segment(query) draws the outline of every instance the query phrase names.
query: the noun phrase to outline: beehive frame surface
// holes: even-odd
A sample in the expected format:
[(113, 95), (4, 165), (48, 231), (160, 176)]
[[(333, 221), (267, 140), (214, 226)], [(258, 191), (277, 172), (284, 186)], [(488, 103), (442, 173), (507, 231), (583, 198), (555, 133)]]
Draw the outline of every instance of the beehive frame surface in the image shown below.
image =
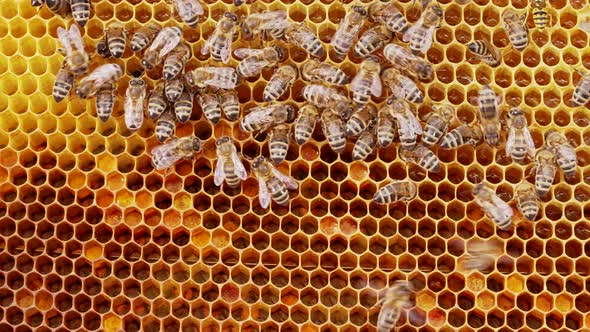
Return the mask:
[[(52, 84), (63, 57), (57, 53), (56, 29), (73, 23), (25, 1), (0, 0), (0, 323), (0, 330), (28, 331), (105, 330), (234, 330), (335, 331), (374, 330), (379, 308), (374, 306), (381, 292), (398, 279), (409, 279), (420, 289), (410, 314), (400, 322), (400, 331), (451, 331), (576, 330), (590, 328), (590, 254), (588, 218), (590, 189), (588, 109), (571, 107), (568, 100), (578, 77), (571, 68), (590, 69), (587, 35), (579, 27), (578, 11), (589, 5), (584, 1), (551, 0), (548, 5), (553, 24), (544, 31), (531, 29), (529, 47), (522, 53), (511, 50), (500, 22), (501, 11), (508, 7), (527, 8), (527, 1), (481, 0), (461, 4), (448, 0), (440, 1), (446, 15), (427, 56), (437, 72), (433, 80), (422, 84), (427, 102), (417, 109), (420, 116), (429, 111), (428, 102), (448, 102), (456, 107), (459, 118), (468, 122), (474, 119), (472, 98), (483, 83), (504, 94), (504, 104), (525, 109), (536, 146), (541, 147), (545, 130), (559, 129), (578, 147), (578, 177), (571, 179), (558, 178), (535, 223), (523, 222), (508, 231), (497, 230), (472, 201), (471, 187), (483, 179), (508, 199), (514, 195), (513, 187), (532, 167), (513, 164), (503, 151), (484, 145), (436, 151), (444, 166), (438, 175), (401, 162), (394, 147), (380, 150), (364, 162), (351, 160), (351, 143), (341, 155), (333, 153), (317, 129), (311, 141), (301, 146), (293, 145), (280, 169), (298, 179), (301, 188), (292, 194), (289, 207), (274, 205), (267, 211), (258, 206), (255, 178), (248, 178), (238, 190), (213, 185), (214, 138), (233, 133), (244, 156), (252, 158), (267, 151), (267, 144), (239, 131), (237, 122), (223, 121), (213, 128), (197, 110), (188, 124), (177, 126), (177, 137), (193, 134), (206, 141), (204, 154), (193, 161), (182, 161), (168, 174), (153, 171), (148, 152), (157, 144), (151, 122), (134, 134), (124, 127), (121, 102), (130, 76), (121, 79), (114, 116), (104, 123), (96, 118), (93, 102), (74, 98), (58, 104), (51, 99)], [(93, 1), (93, 13), (83, 37), (91, 50), (110, 21), (121, 21), (130, 31), (149, 21), (182, 26), (165, 1)], [(326, 45), (350, 4), (330, 0), (258, 1), (258, 5), (274, 10), (286, 10), (293, 21), (306, 21)], [(505, 252), (489, 270), (464, 273), (456, 270), (468, 239), (500, 242)], [(184, 37), (196, 52), (187, 67), (195, 68), (210, 61), (198, 51), (224, 11), (234, 9), (232, 2), (206, 1), (206, 16), (196, 29), (183, 29)], [(409, 178), (419, 185), (418, 198), (407, 204), (378, 205), (371, 201), (375, 190), (392, 180)], [(503, 50), (504, 62), (495, 70), (476, 61), (465, 48), (465, 43), (484, 37)], [(242, 111), (262, 102), (262, 90), (273, 72), (269, 69), (238, 87)], [(354, 74), (361, 58), (334, 59), (330, 54), (327, 60)], [(121, 61), (128, 74), (139, 68), (140, 58), (127, 49)], [(298, 80), (284, 100), (301, 107), (303, 81)], [(299, 65), (308, 58), (299, 48), (288, 46), (288, 63)], [(407, 0), (400, 3), (412, 23), (420, 15)], [(154, 71), (146, 75), (151, 87), (161, 75)], [(233, 48), (247, 45), (238, 39)]]

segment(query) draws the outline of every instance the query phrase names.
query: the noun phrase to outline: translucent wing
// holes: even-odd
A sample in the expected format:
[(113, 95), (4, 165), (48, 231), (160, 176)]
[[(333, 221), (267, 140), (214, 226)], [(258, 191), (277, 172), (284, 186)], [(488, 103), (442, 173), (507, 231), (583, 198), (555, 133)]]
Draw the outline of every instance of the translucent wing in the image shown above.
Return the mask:
[(516, 134), (516, 129), (514, 128), (510, 128), (506, 144), (505, 149), (505, 150), (507, 154), (511, 154), (515, 142)]
[(535, 152), (535, 147), (533, 139), (529, 130), (527, 129), (529, 128), (526, 128), (522, 131), (524, 131), (525, 142), (527, 143), (527, 148), (528, 146), (527, 154), (530, 156), (528, 157), (534, 158)]
[(436, 28), (436, 26), (432, 26), (427, 29), (423, 41), (420, 46), (420, 51), (423, 53), (427, 53), (430, 48), (431, 48), (433, 41), (434, 32)]
[(159, 170), (166, 169), (170, 167), (177, 161), (180, 159), (180, 155), (176, 153), (176, 148), (177, 140), (173, 140), (165, 144), (160, 145), (152, 149), (152, 162), (155, 168)]
[(413, 35), (417, 33), (421, 28), (423, 24), (423, 17), (420, 17), (406, 32), (403, 36), (402, 39), (404, 42), (409, 42)]
[(408, 111), (406, 115), (406, 117), (408, 120), (408, 124), (412, 131), (416, 134), (422, 134), (422, 128), (420, 124), (416, 118), (412, 113)]
[(382, 83), (379, 75), (374, 75), (372, 84), (371, 89), (372, 96), (379, 97), (382, 95)]
[(284, 11), (271, 11), (269, 12), (261, 13), (259, 19), (263, 22), (259, 26), (262, 30), (275, 29), (284, 29), (288, 27), (290, 23), (287, 19), (287, 13)]
[(80, 31), (77, 25), (78, 24), (73, 24), (70, 28), (69, 32), (72, 43), (74, 43), (76, 48), (79, 50), (83, 50), (84, 46)]
[(205, 43), (203, 45), (200, 51), (202, 55), (204, 55), (209, 54), (210, 48), (213, 43), (214, 39), (218, 36), (217, 35), (216, 31), (213, 31), (209, 36)]
[(70, 43), (70, 33), (61, 27), (57, 27), (57, 35), (60, 42), (65, 49), (67, 54), (71, 53), (73, 49)]
[(211, 75), (203, 81), (204, 84), (212, 86), (223, 89), (231, 89), (235, 88), (235, 84), (237, 80), (226, 79), (229, 77), (232, 77), (236, 75), (234, 68), (230, 67), (206, 67), (202, 69), (209, 74)]
[(224, 165), (224, 161), (222, 157), (218, 156), (217, 160), (216, 167), (214, 174), (214, 183), (216, 186), (220, 186), (223, 182), (225, 178)]
[(202, 6), (198, 0), (177, 0), (175, 1), (179, 15), (184, 16), (191, 16), (194, 12), (198, 15), (203, 15), (204, 11)]
[(247, 173), (245, 168), (237, 153), (233, 153), (231, 157), (234, 164), (235, 171), (237, 176), (242, 180), (245, 180), (247, 177)]
[(504, 217), (501, 219), (507, 219), (512, 217), (513, 216), (513, 212), (510, 206), (500, 198), (498, 196), (494, 195), (492, 197), (493, 209), (495, 209), (498, 215)]
[(353, 79), (350, 84), (350, 91), (356, 92), (363, 88), (363, 82), (365, 79), (365, 75), (363, 75), (360, 73), (353, 78)]
[(265, 209), (269, 207), (271, 199), (271, 197), (268, 191), (266, 184), (262, 178), (258, 178), (259, 190), (259, 200), (261, 207), (265, 208)]
[(239, 58), (242, 59), (243, 59), (250, 56), (255, 56), (260, 54), (264, 51), (260, 49), (241, 48), (234, 50), (234, 55)]
[(221, 58), (223, 63), (228, 63), (230, 58), (231, 52), (231, 46), (232, 40), (229, 38), (225, 38), (221, 49)]
[(283, 174), (273, 167), (272, 171), (273, 175), (286, 185), (287, 189), (294, 190), (298, 188), (298, 185), (296, 181), (292, 177)]

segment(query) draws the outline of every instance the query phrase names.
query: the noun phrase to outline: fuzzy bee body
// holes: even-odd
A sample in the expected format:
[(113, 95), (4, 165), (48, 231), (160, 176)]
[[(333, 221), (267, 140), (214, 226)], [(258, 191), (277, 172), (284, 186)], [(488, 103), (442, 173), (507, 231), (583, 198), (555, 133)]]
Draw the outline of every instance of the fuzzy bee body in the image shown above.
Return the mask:
[(531, 1), (533, 21), (535, 25), (538, 29), (542, 31), (546, 27), (549, 22), (549, 16), (546, 10), (546, 0), (533, 0)]
[(72, 24), (68, 31), (61, 27), (57, 27), (57, 32), (58, 38), (65, 51), (65, 61), (70, 71), (77, 76), (81, 75), (87, 72), (89, 68), (90, 60), (89, 55), (86, 53), (84, 43), (78, 25)]
[(190, 136), (171, 140), (152, 149), (152, 164), (156, 170), (161, 170), (168, 169), (181, 159), (189, 159), (196, 153), (200, 152), (202, 149), (202, 142), (196, 137)]
[(90, 15), (90, 11), (91, 7), (90, 0), (69, 0), (71, 8), (72, 15), (77, 24), (84, 28), (88, 20)]
[(53, 92), (52, 94), (55, 102), (60, 102), (64, 99), (69, 95), (74, 83), (75, 78), (73, 73), (69, 69), (65, 61), (64, 60), (61, 67), (56, 75), (55, 80), (53, 87)]
[(253, 171), (258, 179), (259, 187), (259, 200), (261, 207), (266, 208), (270, 205), (271, 198), (278, 204), (284, 206), (288, 204), (289, 194), (288, 190), (294, 190), (298, 188), (298, 184), (292, 177), (283, 174), (274, 168), (274, 166), (263, 157), (259, 156), (253, 161), (252, 166)]
[(381, 188), (375, 193), (374, 198), (375, 202), (382, 204), (387, 204), (398, 201), (409, 201), (416, 197), (418, 190), (416, 184), (412, 182), (408, 181), (394, 181)]
[(176, 125), (174, 116), (170, 110), (163, 113), (156, 122), (155, 133), (157, 140), (161, 143), (165, 141), (174, 135)]
[(155, 66), (159, 65), (167, 54), (168, 54), (180, 43), (182, 35), (182, 30), (178, 27), (165, 27), (158, 32), (151, 44), (146, 50), (143, 55), (143, 59), (141, 61), (141, 65), (147, 70), (152, 70)]
[(370, 104), (369, 104), (364, 107), (354, 112), (348, 120), (346, 124), (346, 136), (357, 136), (374, 124), (377, 113), (376, 107)]
[(367, 158), (375, 149), (377, 144), (377, 138), (373, 128), (369, 128), (369, 129), (363, 132), (356, 142), (353, 148), (352, 152), (352, 156), (353, 160), (363, 160)]
[(311, 136), (316, 125), (317, 121), (319, 117), (319, 111), (314, 105), (307, 104), (300, 109), (299, 114), (295, 121), (294, 128), (294, 132), (295, 140), (299, 145), (303, 144), (308, 141)]
[(557, 167), (555, 166), (556, 158), (554, 153), (551, 148), (544, 147), (538, 150), (535, 157), (535, 166), (536, 170), (535, 181), (535, 185), (536, 191), (539, 196), (543, 196), (548, 193), (552, 185), (557, 171)]
[(157, 34), (161, 31), (162, 27), (158, 24), (151, 22), (143, 26), (138, 29), (133, 36), (130, 43), (132, 51), (137, 52), (141, 51), (149, 45), (153, 41)]
[(443, 16), (443, 12), (440, 6), (436, 3), (431, 3), (426, 7), (418, 21), (411, 26), (404, 35), (402, 39), (406, 42), (409, 42), (409, 47), (413, 52), (426, 54), (432, 45), (435, 30), (440, 26)]
[(412, 150), (401, 148), (400, 152), (400, 156), (404, 161), (408, 162), (412, 162), (425, 169), (431, 172), (439, 172), (441, 167), (440, 162), (436, 155), (430, 150), (424, 146), (420, 145), (416, 145)]
[(106, 122), (111, 115), (113, 111), (115, 100), (115, 89), (116, 87), (114, 83), (107, 83), (100, 87), (97, 92), (96, 97), (95, 103), (97, 115), (103, 122)]
[(354, 42), (358, 36), (366, 20), (367, 14), (365, 8), (358, 6), (353, 6), (349, 12), (345, 16), (340, 23), (338, 28), (331, 39), (331, 44), (335, 53), (341, 56), (345, 55), (353, 46)]
[(475, 40), (467, 45), (468, 49), (476, 55), (482, 61), (492, 67), (496, 67), (500, 64), (501, 60), (501, 55), (499, 49), (486, 40)]
[(325, 49), (320, 40), (313, 31), (313, 30), (303, 23), (293, 23), (284, 31), (284, 37), (286, 41), (303, 49), (312, 56), (319, 58), (323, 57), (325, 53)]
[(215, 185), (219, 186), (225, 181), (229, 187), (234, 188), (238, 187), (241, 181), (247, 179), (247, 173), (244, 166), (239, 157), (235, 145), (229, 136), (224, 136), (216, 140), (216, 147), (217, 163), (214, 174), (214, 181)]
[(396, 130), (396, 126), (394, 121), (392, 117), (385, 111), (380, 111), (378, 120), (377, 125), (377, 137), (379, 146), (384, 148), (389, 146), (393, 141), (395, 137)]
[(184, 86), (181, 79), (173, 79), (168, 81), (165, 84), (164, 92), (167, 99), (171, 102), (176, 102), (180, 97), (184, 89)]
[(344, 151), (346, 143), (345, 130), (345, 123), (337, 113), (333, 110), (327, 109), (321, 115), (321, 125), (324, 136), (327, 138), (328, 143), (333, 151), (337, 153), (341, 153)]
[(279, 99), (292, 85), (296, 79), (298, 75), (297, 69), (293, 66), (289, 65), (285, 65), (278, 68), (273, 75), (267, 84), (263, 92), (263, 101), (268, 102), (273, 101)]
[(153, 120), (159, 118), (166, 109), (168, 103), (165, 96), (164, 92), (165, 82), (161, 81), (157, 83), (157, 84), (150, 94), (148, 101), (148, 116)]
[(354, 50), (355, 56), (360, 57), (365, 57), (370, 55), (370, 54), (386, 45), (393, 37), (393, 33), (386, 27), (382, 25), (376, 25), (363, 33), (355, 45)]
[(510, 206), (496, 195), (492, 189), (484, 184), (478, 184), (472, 189), (475, 201), (484, 211), (487, 216), (502, 230), (507, 230), (512, 224), (513, 212)]
[(435, 145), (446, 132), (454, 116), (454, 111), (451, 105), (437, 105), (433, 107), (433, 112), (428, 114), (425, 119), (426, 123), (424, 130), (423, 129), (422, 143), (424, 146), (429, 147)]
[(129, 86), (126, 92), (124, 110), (125, 124), (129, 130), (137, 130), (143, 125), (143, 114), (144, 102), (146, 94), (146, 82), (139, 78), (134, 78), (129, 82)]
[(496, 95), (494, 91), (486, 84), (479, 92), (478, 100), (480, 123), (484, 138), (487, 143), (493, 146), (499, 145), (501, 128), (499, 116), (499, 107), (500, 97)]
[(107, 42), (110, 54), (116, 58), (120, 58), (123, 54), (125, 49), (126, 44), (127, 34), (122, 24), (116, 23), (111, 23), (107, 28), (105, 32)]
[(94, 96), (97, 92), (99, 88), (105, 84), (110, 83), (114, 83), (122, 76), (123, 72), (120, 66), (116, 64), (105, 64), (98, 67), (92, 72), (87, 76), (80, 80), (76, 87), (75, 93), (82, 98), (88, 98)]
[(410, 26), (406, 18), (393, 2), (375, 2), (368, 7), (368, 14), (370, 19), (385, 26), (391, 31), (397, 33), (403, 34), (407, 31)]
[(398, 134), (402, 148), (407, 149), (412, 149), (416, 146), (417, 136), (423, 133), (422, 127), (406, 101), (399, 99), (397, 99), (388, 104), (383, 111), (387, 112), (392, 118), (396, 120)]
[(323, 81), (331, 84), (338, 85), (344, 85), (348, 84), (350, 80), (348, 76), (340, 69), (327, 63), (324, 63), (314, 59), (305, 62), (301, 69), (301, 75), (304, 80), (314, 82)]
[(432, 65), (424, 59), (414, 54), (409, 50), (404, 47), (394, 44), (389, 44), (384, 47), (383, 53), (384, 57), (398, 70), (407, 72), (421, 80), (428, 80), (432, 78), (433, 72)]
[(410, 296), (413, 291), (413, 289), (408, 281), (402, 280), (397, 280), (386, 292), (385, 297), (380, 302), (382, 306), (377, 319), (377, 332), (388, 332), (394, 329), (395, 326), (401, 315), (402, 310), (408, 308), (410, 305)]
[(193, 105), (193, 96), (189, 91), (184, 90), (178, 100), (174, 104), (174, 111), (177, 119), (179, 123), (184, 123), (189, 120), (192, 113)]
[(104, 58), (108, 58), (112, 56), (110, 52), (108, 47), (108, 43), (106, 39), (106, 35), (98, 41), (96, 45), (96, 53), (100, 56)]
[(170, 80), (176, 78), (183, 70), (185, 66), (191, 55), (191, 51), (190, 47), (185, 43), (180, 43), (170, 52), (164, 61), (163, 68), (163, 76), (165, 80)]
[(199, 0), (172, 0), (173, 3), (179, 16), (188, 26), (192, 28), (196, 28), (199, 20), (199, 16), (204, 15), (204, 9)]
[(266, 11), (261, 13), (253, 13), (247, 16), (240, 26), (242, 34), (242, 38), (246, 40), (251, 40), (255, 36), (261, 36), (264, 40), (267, 35), (275, 39), (279, 39), (283, 37), (286, 28), (288, 28), (291, 24), (288, 20), (288, 16), (286, 11)]
[(527, 47), (529, 42), (528, 33), (528, 29), (526, 25), (526, 11), (523, 15), (518, 13), (513, 9), (509, 8), (505, 9), (501, 16), (502, 23), (505, 30), (514, 49), (518, 51), (523, 51)]
[(442, 139), (440, 144), (441, 148), (447, 149), (454, 148), (469, 144), (474, 146), (480, 142), (482, 138), (482, 132), (480, 128), (476, 126), (472, 126), (464, 124), (448, 132)]
[(222, 62), (227, 64), (231, 56), (231, 46), (233, 39), (233, 37), (237, 29), (237, 25), (238, 17), (230, 12), (226, 12), (216, 25), (215, 29), (211, 34), (201, 49), (201, 54), (205, 55), (210, 53), (213, 60)]
[(590, 73), (586, 73), (588, 74), (584, 74), (576, 86), (572, 96), (571, 101), (574, 106), (582, 106), (586, 104), (590, 99)]
[(576, 153), (574, 148), (568, 141), (566, 137), (562, 134), (554, 130), (549, 130), (545, 135), (545, 139), (546, 143), (553, 151), (555, 155), (557, 163), (563, 172), (566, 177), (571, 177), (575, 176), (576, 170), (577, 158)]
[(523, 163), (527, 155), (532, 158), (535, 156), (535, 145), (529, 130), (526, 118), (521, 110), (517, 108), (513, 108), (509, 114), (509, 132), (506, 147), (506, 153), (510, 155), (515, 162)]
[(527, 182), (523, 182), (516, 186), (515, 191), (515, 195), (517, 199), (517, 205), (520, 212), (530, 221), (534, 221), (539, 211), (540, 206), (535, 189), (533, 185)]
[(203, 88), (208, 86), (220, 89), (233, 89), (239, 84), (239, 79), (235, 69), (232, 67), (199, 67), (185, 74), (185, 81), (189, 87), (196, 87)]
[(200, 93), (197, 98), (198, 103), (201, 108), (204, 115), (211, 123), (216, 124), (220, 121), (221, 117), (221, 109), (219, 104), (219, 100), (216, 94), (209, 90), (205, 90)]
[(242, 118), (240, 122), (240, 129), (246, 132), (261, 131), (265, 131), (272, 125), (280, 124), (293, 119), (294, 117), (294, 110), (292, 106), (283, 104), (271, 104), (267, 106), (260, 106), (250, 109), (249, 113)]
[(346, 119), (350, 118), (354, 110), (353, 105), (348, 100), (348, 99), (341, 94), (336, 89), (318, 84), (311, 84), (303, 87), (302, 93), (305, 100), (317, 107), (322, 108), (329, 108), (338, 112), (341, 118)]
[(46, 2), (45, 3), (50, 11), (57, 15), (63, 16), (65, 17), (69, 15), (71, 11), (70, 2), (70, 0), (46, 0)]
[(268, 47), (261, 49), (244, 49), (246, 48), (237, 49), (234, 53), (237, 57), (242, 58), (236, 70), (239, 75), (243, 77), (253, 77), (259, 74), (265, 68), (277, 65), (284, 55), (283, 50), (279, 47)]
[(290, 134), (290, 126), (284, 123), (277, 125), (271, 129), (269, 136), (269, 150), (270, 158), (274, 164), (278, 164), (286, 158), (290, 142), (289, 136)]
[(220, 106), (227, 119), (231, 121), (234, 121), (238, 119), (240, 114), (239, 101), (238, 96), (236, 91), (232, 89), (233, 90), (219, 90), (217, 93), (219, 97), (220, 101)]
[(404, 99), (410, 102), (419, 104), (423, 102), (424, 96), (416, 84), (413, 80), (403, 75), (393, 68), (389, 68), (384, 70), (381, 74), (381, 78), (384, 84), (389, 87), (392, 92), (393, 96), (400, 99)]
[(353, 101), (358, 105), (365, 105), (370, 100), (371, 96), (380, 97), (382, 93), (382, 84), (380, 76), (379, 77), (381, 67), (378, 58), (371, 56), (368, 57), (361, 63), (360, 68), (357, 74), (351, 82), (350, 89), (353, 95)]

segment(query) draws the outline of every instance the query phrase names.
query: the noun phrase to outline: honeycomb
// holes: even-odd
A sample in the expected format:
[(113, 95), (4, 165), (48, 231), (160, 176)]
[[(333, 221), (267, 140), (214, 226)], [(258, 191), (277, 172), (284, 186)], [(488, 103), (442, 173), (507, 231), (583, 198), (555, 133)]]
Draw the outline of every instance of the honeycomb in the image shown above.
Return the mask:
[[(434, 80), (423, 84), (427, 102), (417, 110), (421, 116), (428, 112), (427, 103), (445, 101), (455, 106), (460, 119), (469, 123), (475, 118), (473, 98), (483, 83), (503, 92), (505, 104), (525, 109), (536, 146), (542, 146), (544, 132), (553, 128), (562, 132), (577, 146), (578, 176), (572, 179), (557, 178), (536, 222), (522, 222), (508, 231), (498, 230), (472, 201), (471, 187), (483, 179), (507, 200), (514, 196), (514, 187), (533, 167), (513, 164), (502, 150), (483, 145), (436, 151), (444, 167), (442, 173), (429, 173), (401, 161), (394, 146), (380, 150), (365, 161), (351, 161), (352, 142), (340, 156), (331, 150), (317, 128), (311, 141), (301, 146), (292, 143), (286, 159), (278, 168), (300, 181), (300, 190), (292, 193), (289, 207), (274, 205), (267, 211), (258, 206), (256, 178), (250, 177), (237, 190), (213, 184), (214, 138), (233, 133), (244, 156), (251, 158), (268, 151), (265, 141), (240, 132), (237, 123), (223, 120), (213, 128), (198, 109), (189, 123), (177, 126), (177, 137), (193, 134), (206, 141), (203, 155), (191, 161), (181, 161), (170, 173), (157, 173), (151, 165), (149, 152), (157, 143), (151, 121), (135, 134), (125, 128), (121, 101), (130, 76), (123, 77), (113, 118), (104, 123), (96, 118), (93, 102), (74, 98), (58, 104), (51, 99), (53, 81), (63, 57), (57, 53), (56, 28), (73, 23), (25, 1), (0, 0), (0, 331), (181, 331), (260, 331), (374, 331), (380, 294), (397, 279), (411, 280), (419, 288), (414, 305), (398, 324), (401, 331), (483, 331), (580, 330), (590, 328), (590, 226), (586, 220), (590, 215), (590, 136), (588, 108), (572, 108), (569, 99), (578, 76), (571, 67), (590, 69), (589, 37), (579, 28), (577, 11), (588, 5), (580, 0), (547, 2), (553, 23), (545, 31), (530, 30), (530, 44), (522, 54), (511, 49), (500, 21), (501, 12), (509, 6), (520, 10), (529, 6), (524, 0), (476, 0), (464, 4), (443, 0), (444, 20), (427, 55), (437, 71)], [(85, 42), (93, 48), (107, 23), (118, 20), (131, 30), (151, 20), (168, 25), (183, 25), (165, 1), (93, 1), (93, 14), (85, 29)], [(257, 6), (287, 11), (292, 21), (305, 22), (316, 30), (324, 43), (328, 43), (350, 4), (329, 0), (258, 0)], [(505, 253), (487, 270), (464, 273), (457, 269), (467, 241), (479, 239), (501, 243)], [(419, 185), (418, 198), (406, 204), (378, 205), (371, 200), (375, 191), (393, 179), (410, 178)], [(184, 37), (197, 51), (223, 12), (234, 8), (231, 1), (208, 1), (204, 21), (195, 29), (184, 28)], [(486, 38), (503, 51), (504, 63), (495, 70), (476, 61), (464, 46), (470, 41)], [(274, 70), (266, 68), (260, 76), (247, 80), (238, 88), (242, 110), (262, 102), (262, 90)], [(331, 51), (327, 60), (352, 75), (361, 59), (337, 59)], [(303, 82), (298, 80), (282, 100), (301, 107)], [(129, 74), (140, 68), (139, 58), (127, 49), (121, 61)], [(308, 56), (300, 49), (289, 45), (287, 63), (300, 65)], [(409, 0), (399, 2), (412, 23), (420, 16)], [(188, 66), (194, 68), (209, 61), (196, 51)], [(148, 72), (147, 82), (152, 86), (162, 73)], [(236, 40), (234, 49), (247, 44)]]

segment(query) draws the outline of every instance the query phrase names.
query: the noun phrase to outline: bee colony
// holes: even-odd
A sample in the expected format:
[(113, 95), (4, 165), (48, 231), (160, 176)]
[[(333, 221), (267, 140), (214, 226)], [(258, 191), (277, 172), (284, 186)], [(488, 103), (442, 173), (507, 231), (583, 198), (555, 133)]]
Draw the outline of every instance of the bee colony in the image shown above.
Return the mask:
[(470, 0), (368, 2), (323, 0), (171, 1), (0, 0), (0, 331), (375, 331), (481, 331), (590, 330), (590, 228), (589, 143), (590, 55), (588, 51), (588, 4), (582, 0)]

